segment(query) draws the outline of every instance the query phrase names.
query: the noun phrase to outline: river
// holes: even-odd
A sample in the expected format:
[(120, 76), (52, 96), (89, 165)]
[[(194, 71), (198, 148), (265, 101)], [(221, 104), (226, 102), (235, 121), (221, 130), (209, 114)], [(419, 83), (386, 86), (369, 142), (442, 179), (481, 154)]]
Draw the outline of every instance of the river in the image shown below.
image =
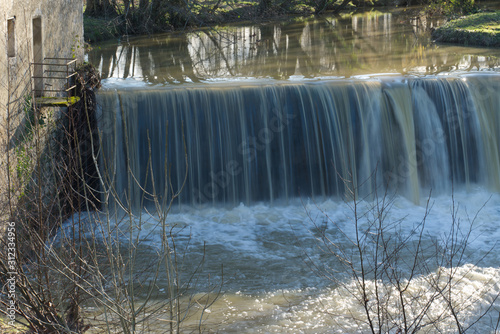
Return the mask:
[[(499, 309), (500, 259), (498, 255), (500, 208), (500, 49), (433, 44), (428, 33), (440, 20), (415, 19), (403, 9), (254, 25), (238, 25), (128, 39), (96, 45), (87, 58), (103, 73), (103, 88), (98, 95), (102, 150), (99, 157), (101, 172), (106, 178), (105, 211), (95, 221), (112, 221), (120, 242), (141, 249), (134, 284), (149, 280), (165, 240), (175, 241), (181, 282), (187, 283), (185, 293), (198, 298), (180, 326), (185, 333), (199, 327), (207, 333), (364, 333), (373, 325), (385, 332), (417, 329), (423, 332), (455, 333), (473, 323), (475, 332), (493, 332)], [(164, 331), (171, 318), (161, 312), (144, 322), (149, 331)], [(166, 300), (169, 292), (168, 276), (159, 276), (153, 300)], [(492, 305), (492, 311), (474, 323)], [(183, 295), (183, 304), (191, 300)]]

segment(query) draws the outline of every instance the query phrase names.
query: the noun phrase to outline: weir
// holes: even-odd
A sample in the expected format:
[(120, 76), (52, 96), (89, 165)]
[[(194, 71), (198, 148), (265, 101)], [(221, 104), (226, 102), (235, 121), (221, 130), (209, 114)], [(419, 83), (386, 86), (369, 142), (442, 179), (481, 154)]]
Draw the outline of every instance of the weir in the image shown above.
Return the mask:
[(491, 73), (476, 73), (452, 76), (406, 77), (397, 76), (293, 82), (266, 81), (213, 84), (195, 84), (172, 88), (110, 89), (100, 91), (98, 99), (101, 110), (99, 129), (102, 135), (101, 172), (109, 177), (110, 186), (117, 195), (135, 208), (140, 208), (155, 200), (166, 201), (172, 192), (183, 188), (179, 201), (191, 205), (203, 203), (233, 206), (243, 203), (287, 201), (299, 197), (351, 196), (345, 187), (356, 190), (356, 195), (366, 196), (386, 188), (395, 189), (416, 203), (431, 190), (435, 193), (449, 192), (454, 187), (470, 187), (478, 184), (500, 191), (500, 162), (498, 146), (500, 142), (500, 75)]

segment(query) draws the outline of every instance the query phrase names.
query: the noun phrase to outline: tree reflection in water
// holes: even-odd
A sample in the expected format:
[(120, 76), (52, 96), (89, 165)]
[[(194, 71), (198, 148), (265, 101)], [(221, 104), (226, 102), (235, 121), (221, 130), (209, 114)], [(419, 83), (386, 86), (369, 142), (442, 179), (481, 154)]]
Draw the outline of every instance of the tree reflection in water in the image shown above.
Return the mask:
[(99, 66), (103, 78), (133, 78), (153, 84), (178, 84), (203, 80), (241, 78), (271, 78), (279, 80), (287, 80), (294, 76), (307, 78), (322, 77), (347, 77), (382, 73), (419, 74), (434, 74), (459, 70), (496, 69), (500, 66), (500, 49), (476, 48), (433, 44), (428, 33), (437, 22), (424, 18), (409, 17), (395, 13), (368, 12), (363, 14), (319, 18), (292, 22), (268, 23), (259, 25), (231, 26), (180, 33), (162, 34), (149, 37), (136, 37), (118, 42), (108, 42), (94, 48), (89, 54), (89, 61)]

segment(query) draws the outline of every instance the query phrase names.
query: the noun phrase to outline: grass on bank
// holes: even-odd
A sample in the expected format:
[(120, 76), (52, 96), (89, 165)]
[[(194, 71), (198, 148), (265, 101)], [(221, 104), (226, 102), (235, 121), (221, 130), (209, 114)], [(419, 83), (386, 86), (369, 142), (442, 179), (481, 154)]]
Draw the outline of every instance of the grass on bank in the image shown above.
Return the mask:
[(487, 46), (488, 47), (500, 46), (500, 11), (493, 12), (479, 13), (453, 20), (438, 28), (432, 33), (433, 38), (438, 42), (451, 43), (455, 43), (469, 45)]

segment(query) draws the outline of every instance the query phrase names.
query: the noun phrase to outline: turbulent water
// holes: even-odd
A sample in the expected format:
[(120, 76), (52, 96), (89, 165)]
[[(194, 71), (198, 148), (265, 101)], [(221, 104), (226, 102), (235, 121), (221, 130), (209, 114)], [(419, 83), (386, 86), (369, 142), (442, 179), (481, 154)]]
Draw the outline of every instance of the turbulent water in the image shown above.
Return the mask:
[[(106, 85), (99, 93), (100, 171), (106, 178), (105, 197), (115, 226), (124, 233), (120, 240), (140, 240), (142, 262), (153, 261), (164, 240), (158, 214), (173, 200), (165, 225), (173, 234), (179, 251), (185, 252), (183, 280), (203, 261), (200, 278), (189, 292), (201, 301), (214, 297), (222, 284), (218, 299), (201, 313), (196, 305), (182, 324), (186, 332), (197, 329), (201, 318), (204, 331), (227, 333), (344, 333), (371, 332), (366, 308), (383, 332), (398, 333), (405, 324), (426, 333), (456, 333), (474, 323), (473, 332), (494, 333), (499, 310), (500, 258), (498, 254), (500, 210), (500, 77), (494, 49), (428, 49), (425, 43), (408, 46), (408, 32), (421, 42), (416, 28), (394, 33), (395, 19), (388, 13), (295, 25), (279, 25), (268, 31), (263, 27), (222, 31), (220, 41), (203, 32), (174, 37), (155, 37), (152, 44), (139, 42), (111, 49), (111, 63), (105, 50), (100, 57)], [(341, 45), (374, 52), (361, 59), (352, 53), (337, 53)], [(161, 331), (165, 317), (148, 323), (149, 331)], [(250, 38), (275, 41), (264, 48)], [(335, 38), (324, 37), (331, 27), (339, 27)], [(370, 38), (383, 46), (380, 54), (373, 50)], [(158, 299), (167, 286), (164, 278), (160, 278)], [(409, 280), (401, 300), (395, 292)], [(132, 221), (123, 214), (123, 206), (135, 215)], [(489, 314), (474, 322), (492, 306)], [(473, 68), (489, 71), (468, 72)]]
[[(354, 293), (359, 284), (339, 262), (336, 247), (347, 250), (342, 261), (359, 259), (351, 245), (361, 232), (365, 256), (372, 258), (378, 244), (369, 236), (384, 233), (386, 238), (399, 239), (406, 249), (398, 254), (404, 263), (411, 262), (415, 252), (410, 246), (419, 240), (425, 245), (427, 266), (417, 268), (410, 288), (422, 303), (413, 304), (415, 314), (426, 308), (440, 320), (439, 329), (454, 325), (444, 301), (437, 301), (432, 289), (433, 278), (451, 264), (443, 254), (467, 241), (466, 250), (455, 258), (456, 302), (463, 301), (459, 319), (465, 324), (471, 322), (494, 301), (499, 290), (498, 225), (500, 220), (499, 173), (499, 135), (500, 75), (490, 73), (417, 78), (393, 76), (359, 80), (324, 80), (307, 83), (260, 82), (238, 86), (229, 85), (193, 86), (180, 89), (163, 88), (108, 90), (100, 93), (102, 141), (102, 172), (112, 171), (109, 185), (115, 195), (141, 217), (134, 234), (152, 248), (161, 246), (161, 225), (155, 218), (156, 203), (168, 203), (172, 189), (182, 189), (167, 220), (181, 245), (189, 243), (189, 260), (192, 266), (205, 255), (205, 273), (212, 276), (211, 282), (222, 282), (226, 293), (208, 309), (206, 327), (226, 332), (286, 332), (292, 329), (312, 333), (329, 331), (352, 332), (369, 330), (367, 323), (361, 320), (364, 310)], [(392, 287), (383, 276), (366, 281), (372, 294), (378, 284), (389, 291)], [(397, 298), (385, 290), (390, 315), (400, 312)], [(491, 317), (475, 327), (490, 329), (494, 326)], [(209, 283), (200, 283), (196, 291), (212, 291)], [(401, 263), (401, 276), (406, 279), (411, 270)], [(376, 220), (383, 216), (383, 227), (377, 227)]]
[[(346, 259), (357, 260), (357, 256), (349, 242), (356, 239), (355, 217), (352, 204), (335, 198), (317, 202), (306, 199), (285, 205), (271, 205), (267, 203), (239, 206), (229, 209), (209, 206), (187, 207), (168, 216), (168, 225), (173, 228), (180, 254), (189, 253), (188, 258), (182, 260), (184, 271), (182, 278), (185, 283), (203, 258), (204, 268), (191, 292), (203, 302), (206, 298), (214, 298), (221, 284), (223, 289), (215, 302), (205, 310), (202, 326), (203, 330), (228, 333), (370, 333), (360, 301), (359, 284), (337, 260), (334, 244), (344, 247), (347, 252)], [(439, 324), (422, 328), (423, 333), (458, 333), (457, 328), (445, 302), (437, 298), (432, 284), (441, 274), (440, 281), (446, 281), (449, 263), (433, 256), (441, 254), (439, 248), (449, 242), (454, 210), (460, 222), (460, 241), (472, 229), (464, 257), (456, 256), (453, 272), (453, 303), (459, 306), (459, 319), (465, 325), (472, 323), (493, 304), (496, 311), (500, 307), (497, 298), (500, 287), (500, 261), (497, 250), (500, 233), (497, 226), (500, 219), (500, 196), (479, 187), (455, 192), (453, 202), (449, 192), (431, 198), (428, 213), (425, 206), (419, 206), (401, 196), (391, 197), (391, 206), (384, 221), (386, 238), (405, 237), (405, 245), (421, 240), (428, 252), (427, 265), (416, 276), (406, 294), (414, 315), (429, 307), (426, 313), (440, 319)], [(155, 218), (143, 213), (140, 223), (134, 222), (134, 237), (138, 236), (150, 250), (142, 253), (141, 261), (150, 264), (157, 260), (156, 250), (162, 244), (161, 225)], [(378, 288), (388, 308), (385, 314), (395, 318), (390, 321), (394, 324), (402, 323), (400, 305), (394, 293), (394, 284), (378, 282)], [(360, 201), (356, 211), (359, 216), (358, 229), (363, 233), (373, 228), (373, 218), (377, 216), (373, 201)], [(475, 333), (492, 333), (497, 316), (494, 311), (473, 327)], [(201, 314), (196, 304), (182, 326), (186, 332), (197, 329)], [(165, 330), (164, 322), (154, 319), (168, 319), (167, 315), (160, 314), (147, 322), (149, 331), (158, 332)], [(375, 292), (375, 281), (368, 276), (367, 284), (371, 299)], [(165, 298), (166, 281), (160, 279), (158, 285), (162, 288), (156, 298)], [(412, 253), (402, 251), (399, 262), (412, 261)], [(366, 251), (368, 267), (373, 267), (373, 251)], [(423, 236), (419, 238), (418, 228), (425, 216), (426, 220)], [(129, 226), (126, 220), (122, 225), (126, 236)], [(141, 281), (149, 276), (143, 273), (136, 277)], [(385, 332), (396, 332), (395, 328), (385, 327)], [(367, 247), (374, 246), (368, 241)], [(428, 198), (422, 197), (424, 204)]]

